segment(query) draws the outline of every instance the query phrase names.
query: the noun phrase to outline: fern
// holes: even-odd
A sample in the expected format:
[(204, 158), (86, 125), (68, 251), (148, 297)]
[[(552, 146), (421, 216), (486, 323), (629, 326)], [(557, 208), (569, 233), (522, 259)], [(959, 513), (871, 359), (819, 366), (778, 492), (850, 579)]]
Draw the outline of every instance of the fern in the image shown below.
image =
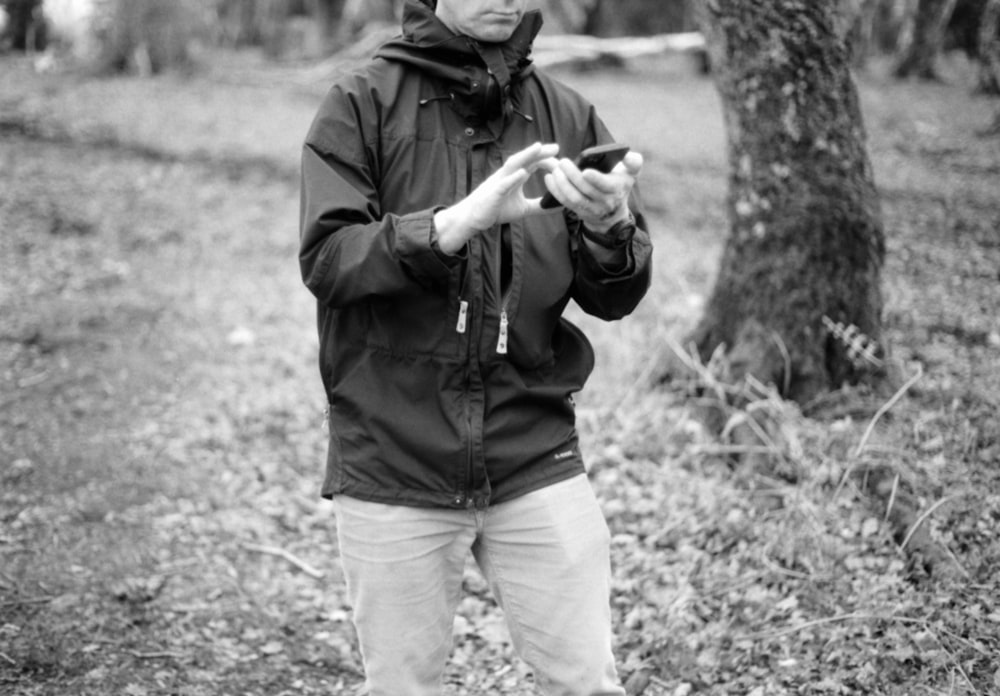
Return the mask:
[(837, 339), (846, 347), (848, 356), (855, 368), (862, 369), (867, 367), (882, 368), (884, 364), (877, 354), (880, 346), (876, 340), (863, 333), (856, 325), (850, 324), (846, 325), (840, 322), (836, 322), (824, 315), (822, 319), (824, 325), (830, 332)]

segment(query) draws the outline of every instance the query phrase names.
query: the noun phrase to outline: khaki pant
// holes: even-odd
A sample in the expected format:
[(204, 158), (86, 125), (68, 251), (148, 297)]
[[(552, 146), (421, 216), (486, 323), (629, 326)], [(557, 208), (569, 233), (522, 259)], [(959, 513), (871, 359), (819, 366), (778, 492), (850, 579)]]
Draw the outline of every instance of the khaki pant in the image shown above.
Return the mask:
[(484, 510), (429, 509), (379, 504), (338, 496), (334, 501), (342, 561), (371, 696), (440, 696), (444, 667), (453, 644), (452, 627), (461, 592), (465, 563), (470, 551), (486, 578), (506, 619), (516, 651), (532, 667), (538, 687), (548, 696), (623, 696), (611, 650), (609, 532), (586, 475), (581, 475)]

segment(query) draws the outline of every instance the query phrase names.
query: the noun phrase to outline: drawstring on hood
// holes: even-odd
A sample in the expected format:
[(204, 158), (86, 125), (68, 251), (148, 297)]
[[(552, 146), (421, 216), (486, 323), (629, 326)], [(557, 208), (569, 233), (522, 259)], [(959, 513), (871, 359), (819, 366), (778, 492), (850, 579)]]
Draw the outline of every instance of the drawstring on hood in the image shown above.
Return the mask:
[(541, 12), (528, 11), (507, 42), (497, 43), (482, 42), (469, 37), (455, 34), (440, 21), (430, 4), (417, 0), (406, 0), (403, 19), (403, 35), (384, 44), (376, 53), (377, 58), (409, 64), (441, 81), (447, 93), (420, 101), (421, 106), (440, 100), (449, 100), (452, 108), (470, 123), (486, 123), (515, 113), (531, 122), (532, 117), (517, 110), (515, 106), (517, 84), (533, 72), (530, 55), (532, 43), (542, 26)]

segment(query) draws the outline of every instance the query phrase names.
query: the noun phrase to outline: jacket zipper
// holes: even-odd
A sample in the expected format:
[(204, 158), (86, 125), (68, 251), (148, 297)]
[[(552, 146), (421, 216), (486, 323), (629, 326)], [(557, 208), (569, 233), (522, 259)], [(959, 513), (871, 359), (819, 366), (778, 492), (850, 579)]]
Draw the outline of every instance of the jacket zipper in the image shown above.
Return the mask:
[[(503, 228), (499, 228), (499, 242), (497, 246), (495, 269), (495, 279), (496, 285), (501, 291), (498, 339), (496, 349), (497, 354), (506, 355), (508, 351), (508, 341), (509, 321), (507, 311), (513, 287), (513, 268), (511, 268), (511, 279), (507, 288), (502, 288), (503, 280)], [(513, 266), (513, 232), (511, 228), (510, 232), (511, 238), (511, 263)]]
[(467, 331), (467, 326), (469, 303), (468, 301), (460, 298), (459, 301), (459, 309), (458, 318), (456, 326), (456, 333), (463, 334)]
[(506, 298), (502, 305), (500, 317), (499, 332), (499, 336), (497, 346), (497, 354), (507, 354), (508, 350), (508, 319), (506, 309)]
[[(473, 378), (472, 373), (475, 363), (478, 359), (475, 335), (466, 337), (467, 347), (465, 381), (465, 394), (464, 405), (467, 434), (466, 468), (464, 485), (455, 501), (457, 505), (468, 505), (471, 494), (473, 476), (474, 440), (475, 435), (471, 403)], [(475, 297), (474, 266), (475, 260), (474, 245), (470, 243), (468, 248), (469, 252), (468, 265), (463, 272), (462, 283), (459, 289), (459, 313), (456, 330), (460, 334), (466, 334), (471, 325), (472, 333), (476, 331), (474, 311), (470, 317), (470, 301), (463, 298), (467, 280), (471, 288), (471, 296)], [(466, 195), (473, 190), (473, 167), (474, 161), (473, 150), (470, 146), (466, 151), (466, 162), (465, 183)]]

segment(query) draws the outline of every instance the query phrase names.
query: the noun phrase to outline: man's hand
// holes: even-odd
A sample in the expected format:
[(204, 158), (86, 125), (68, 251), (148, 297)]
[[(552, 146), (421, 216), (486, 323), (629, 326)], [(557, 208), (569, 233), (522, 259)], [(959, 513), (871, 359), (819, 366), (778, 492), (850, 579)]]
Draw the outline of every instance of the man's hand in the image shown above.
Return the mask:
[(501, 168), (494, 173), (466, 197), (451, 207), (439, 211), (433, 216), (438, 246), (444, 253), (455, 254), (474, 236), (498, 223), (504, 223), (542, 212), (539, 199), (527, 199), (522, 188), (535, 171), (541, 167), (551, 172), (556, 165), (555, 156), (558, 152), (558, 145), (535, 143), (508, 158)]
[(565, 207), (573, 211), (591, 231), (604, 233), (617, 223), (628, 218), (628, 198), (643, 167), (643, 156), (631, 150), (621, 162), (608, 174), (591, 169), (581, 171), (572, 160), (565, 158), (558, 160), (555, 167), (547, 166), (548, 172), (545, 177), (546, 186)]

